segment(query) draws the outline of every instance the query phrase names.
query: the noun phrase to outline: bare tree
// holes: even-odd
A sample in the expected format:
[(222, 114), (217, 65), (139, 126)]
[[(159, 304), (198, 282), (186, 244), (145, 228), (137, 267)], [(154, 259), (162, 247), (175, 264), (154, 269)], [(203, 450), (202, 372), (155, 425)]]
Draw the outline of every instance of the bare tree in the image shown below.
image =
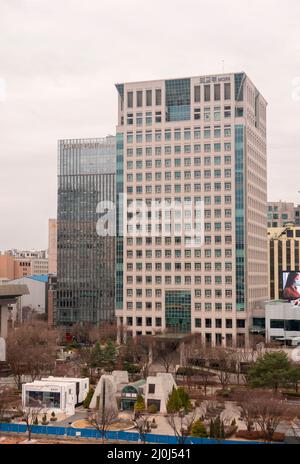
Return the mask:
[(109, 428), (113, 421), (117, 418), (117, 414), (115, 410), (110, 408), (101, 408), (101, 410), (95, 409), (89, 414), (88, 419), (89, 423), (98, 431), (99, 431), (103, 443), (105, 442), (106, 434)]
[(0, 422), (6, 419), (11, 408), (16, 407), (19, 405), (19, 397), (17, 396), (16, 395), (14, 390), (8, 387), (1, 390), (0, 391)]
[(156, 339), (155, 344), (153, 348), (153, 354), (155, 361), (161, 365), (165, 370), (166, 373), (168, 373), (171, 367), (175, 365), (176, 361), (179, 357), (178, 351), (180, 344), (180, 340), (163, 338), (161, 339)]
[(280, 423), (284, 418), (288, 418), (290, 420), (294, 419), (295, 417), (299, 417), (300, 413), (299, 407), (294, 407), (287, 405), (284, 401), (280, 400), (276, 397), (271, 397), (267, 394), (263, 394), (256, 398), (255, 406), (256, 404), (256, 410), (255, 421), (261, 430), (263, 434), (266, 441), (272, 441), (274, 435)]
[(30, 399), (30, 404), (24, 407), (22, 406), (19, 407), (19, 412), (22, 413), (22, 421), (24, 421), (25, 422), (28, 434), (28, 441), (31, 441), (32, 431), (33, 426), (36, 425), (37, 420), (38, 422), (38, 417), (40, 413), (41, 413), (43, 409), (43, 405), (38, 401)]
[(10, 331), (7, 338), (7, 359), (13, 374), (18, 389), (21, 389), (22, 375), (30, 375), (32, 382), (43, 374), (50, 373), (54, 370), (55, 366), (56, 354), (58, 347), (58, 334), (56, 330), (49, 328), (46, 322), (36, 320), (32, 320)]
[(147, 415), (142, 414), (140, 413), (136, 413), (135, 417), (133, 420), (135, 426), (138, 431), (140, 440), (145, 444), (146, 442), (146, 435), (151, 432), (151, 418)]
[(234, 361), (233, 354), (232, 350), (226, 349), (222, 347), (216, 347), (213, 352), (213, 359), (210, 361), (214, 361), (216, 363), (216, 367), (215, 372), (221, 384), (223, 389), (229, 384), (231, 375), (232, 375), (232, 369), (234, 372)]
[(175, 436), (179, 444), (185, 444), (187, 441), (187, 439), (191, 434), (192, 427), (196, 417), (196, 411), (195, 407), (190, 413), (186, 414), (183, 408), (179, 412), (169, 413), (167, 417), (167, 421), (172, 429)]
[(256, 405), (257, 392), (253, 391), (246, 391), (240, 392), (235, 395), (236, 402), (240, 409), (241, 414), (240, 416), (241, 420), (245, 423), (248, 432), (253, 431), (255, 424), (255, 420), (257, 412)]

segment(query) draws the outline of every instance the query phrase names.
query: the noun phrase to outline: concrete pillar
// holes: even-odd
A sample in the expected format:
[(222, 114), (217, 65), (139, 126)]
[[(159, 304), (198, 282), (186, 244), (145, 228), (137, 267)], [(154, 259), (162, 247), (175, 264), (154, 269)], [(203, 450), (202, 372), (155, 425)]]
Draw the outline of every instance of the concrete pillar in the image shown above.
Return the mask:
[(8, 316), (8, 306), (6, 305), (1, 305), (0, 308), (0, 337), (3, 337), (5, 340), (7, 337), (7, 332), (8, 332), (7, 328)]

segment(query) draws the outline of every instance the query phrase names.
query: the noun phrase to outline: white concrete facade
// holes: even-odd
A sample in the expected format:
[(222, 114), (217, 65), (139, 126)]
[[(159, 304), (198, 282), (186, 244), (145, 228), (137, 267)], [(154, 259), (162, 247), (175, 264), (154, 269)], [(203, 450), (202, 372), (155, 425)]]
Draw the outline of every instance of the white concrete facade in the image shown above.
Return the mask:
[(45, 410), (63, 413), (69, 416), (75, 414), (75, 407), (79, 404), (83, 402), (87, 394), (89, 386), (89, 378), (70, 378), (48, 377), (41, 380), (23, 384), (22, 387), (22, 403), (23, 407), (34, 406), (40, 405)]
[(280, 300), (276, 301), (270, 301), (265, 304), (265, 319), (266, 341), (269, 342), (273, 340), (280, 339), (283, 341), (292, 342), (292, 339), (296, 337), (300, 337), (300, 310), (299, 306), (287, 301)]
[(59, 382), (68, 382), (66, 383), (72, 382), (76, 384), (77, 384), (76, 390), (77, 394), (77, 404), (78, 404), (82, 403), (85, 399), (88, 393), (89, 389), (89, 378), (78, 378), (62, 377), (58, 377), (49, 376), (49, 377), (40, 379), (43, 381), (47, 381), (52, 382), (52, 381)]
[(177, 388), (173, 375), (170, 373), (159, 373), (155, 376), (148, 376), (145, 391), (145, 403), (147, 408), (152, 404), (156, 404), (160, 413), (167, 413), (167, 404), (169, 397), (170, 393), (172, 392), (173, 388)]

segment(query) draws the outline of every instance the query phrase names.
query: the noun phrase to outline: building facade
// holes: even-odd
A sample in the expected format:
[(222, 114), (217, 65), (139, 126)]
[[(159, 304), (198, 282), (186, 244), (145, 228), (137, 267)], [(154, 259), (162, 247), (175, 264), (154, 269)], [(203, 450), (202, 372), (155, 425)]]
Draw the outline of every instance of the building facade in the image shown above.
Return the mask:
[(57, 270), (57, 219), (49, 219), (48, 229), (48, 270), (49, 274), (55, 274), (56, 276)]
[(269, 228), (268, 233), (269, 259), (269, 300), (277, 300), (282, 298), (283, 286), (283, 272), (292, 271), (300, 271), (300, 226), (286, 225), (285, 227)]
[(4, 281), (7, 280), (20, 279), (18, 278), (26, 277), (32, 275), (43, 275), (48, 273), (48, 259), (46, 255), (46, 251), (28, 251), (12, 250), (8, 250), (1, 254), (0, 255), (0, 279)]
[(280, 202), (268, 202), (268, 227), (271, 228), (282, 227), (288, 223), (295, 223), (295, 207), (293, 203), (278, 201)]
[(55, 322), (60, 325), (71, 325), (75, 323), (89, 323), (98, 324), (104, 320), (111, 320), (114, 316), (115, 249), (115, 236), (111, 235), (99, 235), (99, 230), (106, 226), (106, 208), (110, 210), (110, 205), (105, 206), (103, 202), (115, 202), (115, 137), (109, 136), (102, 139), (86, 139), (60, 140), (58, 146), (58, 205), (57, 228), (57, 295), (55, 313)]
[[(230, 346), (247, 342), (252, 311), (263, 303), (268, 295), (267, 241), (266, 102), (245, 73), (118, 84), (117, 169), (117, 237), (116, 266), (116, 313), (119, 325), (125, 327), (128, 335), (153, 334), (160, 332), (200, 333), (205, 344)], [(139, 214), (141, 205), (148, 207), (153, 203), (191, 205), (189, 226), (184, 225), (184, 233), (177, 232), (176, 225), (166, 229), (163, 224), (166, 211), (158, 212), (155, 225), (148, 225), (143, 236), (130, 236), (132, 218)], [(203, 230), (203, 241), (192, 242), (189, 230)], [(201, 222), (196, 216), (197, 204), (201, 205)], [(122, 193), (128, 195), (124, 201)]]
[(289, 345), (300, 344), (300, 317), (298, 305), (294, 305), (289, 302), (281, 300), (274, 300), (266, 303), (265, 308), (265, 320), (266, 342), (271, 342), (277, 340)]

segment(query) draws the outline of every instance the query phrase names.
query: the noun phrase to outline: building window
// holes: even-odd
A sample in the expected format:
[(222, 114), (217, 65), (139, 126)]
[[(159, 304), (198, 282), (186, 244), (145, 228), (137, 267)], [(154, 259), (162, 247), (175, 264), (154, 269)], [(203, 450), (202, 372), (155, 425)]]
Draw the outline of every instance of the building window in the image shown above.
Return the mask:
[(194, 101), (195, 103), (199, 103), (200, 101), (201, 96), (200, 91), (200, 85), (198, 85), (194, 87)]
[(201, 319), (200, 318), (196, 318), (195, 321), (195, 327), (197, 328), (201, 328)]
[(161, 89), (156, 89), (155, 92), (155, 100), (156, 106), (160, 106), (161, 104), (162, 99), (161, 98)]
[(143, 105), (143, 92), (141, 91), (137, 91), (136, 97), (137, 99), (137, 107), (142, 107)]
[(155, 384), (149, 384), (148, 389), (148, 393), (150, 394), (154, 394), (155, 392)]
[(146, 106), (152, 106), (152, 90), (146, 90)]
[(220, 101), (221, 97), (221, 85), (219, 84), (215, 84), (214, 87), (214, 100), (216, 101)]
[(134, 92), (130, 91), (128, 92), (127, 93), (127, 107), (129, 108), (133, 108), (133, 93)]
[(226, 100), (230, 100), (231, 98), (231, 84), (229, 83), (225, 83), (224, 86), (224, 99)]
[(209, 102), (211, 98), (210, 91), (211, 88), (210, 85), (205, 85), (204, 88), (204, 100), (205, 102)]

